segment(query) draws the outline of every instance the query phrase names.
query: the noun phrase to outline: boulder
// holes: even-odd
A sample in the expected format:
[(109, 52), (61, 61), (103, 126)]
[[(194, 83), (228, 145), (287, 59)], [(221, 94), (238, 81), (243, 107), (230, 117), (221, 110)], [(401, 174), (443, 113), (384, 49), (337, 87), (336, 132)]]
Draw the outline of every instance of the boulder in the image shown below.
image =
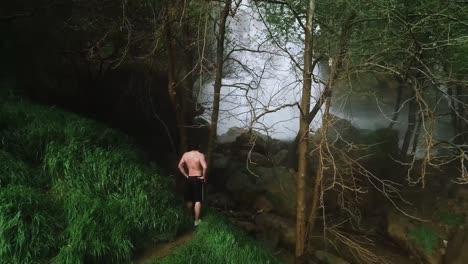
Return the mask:
[(256, 239), (261, 242), (260, 243), (271, 251), (276, 251), (274, 250), (278, 247), (280, 240), (280, 231), (275, 229), (263, 229), (263, 230), (259, 232), (256, 235)]
[(421, 259), (426, 263), (431, 264), (441, 264), (443, 255), (443, 246), (442, 242), (443, 238), (442, 232), (435, 226), (428, 222), (422, 222), (416, 221), (407, 217), (397, 210), (391, 210), (387, 216), (387, 234), (396, 244), (410, 252)]
[(252, 222), (239, 220), (233, 219), (232, 221), (234, 225), (238, 226), (239, 227), (245, 231), (245, 232), (249, 233), (253, 233), (258, 231), (258, 227), (253, 223)]
[(464, 264), (468, 263), (468, 228), (460, 228), (460, 229), (448, 243), (447, 246), (447, 253), (444, 259), (444, 263), (455, 264)]
[(295, 172), (284, 167), (279, 167), (269, 168), (258, 166), (252, 166), (247, 169), (245, 164), (237, 163), (233, 163), (226, 172), (227, 178), (228, 176), (226, 190), (230, 192), (235, 200), (240, 203), (244, 203), (250, 206), (252, 210), (255, 210), (254, 205), (255, 200), (260, 196), (265, 196), (262, 199), (268, 200), (273, 206), (270, 210), (285, 216), (294, 217), (295, 213), (296, 185)]
[(268, 213), (266, 214), (260, 214), (255, 218), (255, 222), (257, 226), (263, 233), (276, 232), (278, 233), (279, 244), (286, 246), (288, 248), (294, 248), (295, 242), (295, 224), (292, 220), (273, 214)]
[(279, 152), (273, 153), (272, 160), (273, 164), (276, 165), (284, 165), (287, 163), (288, 159), (289, 152), (287, 148), (283, 149), (281, 149), (278, 151)]
[(239, 137), (241, 134), (246, 132), (246, 130), (238, 127), (231, 127), (233, 128), (229, 128), (229, 130), (224, 134), (220, 136), (218, 136), (217, 141), (219, 143), (223, 144), (227, 143), (231, 143), (235, 141), (237, 137)]
[(260, 213), (268, 213), (272, 211), (273, 210), (273, 206), (272, 204), (265, 196), (261, 195), (262, 196), (257, 197), (255, 201), (254, 202), (254, 206), (255, 212)]
[(212, 168), (215, 169), (220, 170), (224, 170), (228, 167), (229, 163), (229, 158), (225, 155), (221, 153), (213, 153), (212, 158)]
[(209, 199), (207, 201), (210, 205), (211, 206), (225, 210), (229, 209), (234, 207), (235, 205), (231, 198), (225, 194), (220, 192), (216, 192), (218, 193), (213, 193), (209, 195)]

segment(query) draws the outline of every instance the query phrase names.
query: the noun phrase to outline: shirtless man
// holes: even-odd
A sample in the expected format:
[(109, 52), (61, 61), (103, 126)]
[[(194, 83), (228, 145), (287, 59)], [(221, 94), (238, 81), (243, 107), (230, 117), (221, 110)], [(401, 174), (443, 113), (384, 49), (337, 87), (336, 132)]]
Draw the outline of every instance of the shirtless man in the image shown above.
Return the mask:
[[(197, 226), (200, 222), (201, 203), (203, 202), (204, 198), (204, 183), (206, 179), (206, 175), (207, 165), (205, 160), (205, 156), (197, 150), (194, 150), (184, 153), (179, 163), (178, 167), (181, 172), (187, 179), (187, 186), (185, 193), (185, 199), (189, 208), (194, 208), (194, 212), (195, 218), (194, 225)], [(186, 171), (187, 168), (188, 174)]]

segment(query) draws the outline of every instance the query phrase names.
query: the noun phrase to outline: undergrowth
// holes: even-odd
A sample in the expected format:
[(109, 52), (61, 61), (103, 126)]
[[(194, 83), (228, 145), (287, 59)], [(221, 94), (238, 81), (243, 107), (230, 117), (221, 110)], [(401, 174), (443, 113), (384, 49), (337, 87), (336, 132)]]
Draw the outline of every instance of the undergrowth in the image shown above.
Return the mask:
[(223, 216), (213, 211), (209, 211), (203, 219), (201, 224), (196, 228), (196, 235), (194, 239), (182, 246), (176, 249), (168, 256), (162, 259), (157, 260), (152, 264), (184, 264), (188, 263), (199, 264), (220, 264), (218, 263), (229, 264), (260, 263), (265, 264), (281, 263), (275, 259), (267, 249), (263, 248), (256, 243), (244, 233), (239, 230), (228, 223)]

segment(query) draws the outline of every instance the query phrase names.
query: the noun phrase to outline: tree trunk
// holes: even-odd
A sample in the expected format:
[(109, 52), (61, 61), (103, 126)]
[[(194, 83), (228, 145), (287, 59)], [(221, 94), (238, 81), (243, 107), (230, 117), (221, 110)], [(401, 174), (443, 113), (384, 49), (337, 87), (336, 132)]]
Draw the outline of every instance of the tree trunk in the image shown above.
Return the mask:
[(208, 173), (210, 172), (212, 156), (217, 134), (217, 128), (219, 112), (220, 98), (220, 94), (221, 90), (223, 73), (224, 57), (224, 47), (226, 28), (226, 23), (229, 13), (231, 6), (232, 0), (225, 0), (225, 4), (220, 16), (220, 20), (218, 29), (216, 57), (216, 71), (214, 87), (213, 107), (211, 119), (211, 125), (208, 143), (207, 157), (206, 158), (208, 166)]
[(399, 83), (397, 97), (394, 110), (393, 115), (391, 119), (392, 120), (387, 128), (392, 129), (394, 125), (398, 119), (400, 111), (399, 111), (401, 103), (403, 91), (404, 83), (402, 82)]
[(174, 29), (173, 27), (177, 12), (176, 5), (173, 1), (168, 1), (168, 10), (167, 19), (165, 27), (168, 53), (168, 90), (169, 96), (175, 112), (176, 118), (176, 122), (179, 135), (178, 154), (180, 155), (187, 150), (187, 139), (184, 116), (185, 115), (184, 98), (184, 89), (179, 85), (177, 85), (176, 60), (175, 56), (176, 46), (176, 42), (174, 34)]
[(414, 122), (417, 122), (417, 126), (414, 134), (413, 143), (411, 154), (411, 155), (415, 155), (416, 153), (419, 141), (420, 134), (422, 126), (424, 116), (423, 118), (422, 114), (423, 115), (421, 111), (418, 112), (420, 112), (418, 116), (419, 116), (418, 120)]
[(402, 160), (406, 161), (409, 148), (411, 139), (413, 137), (415, 125), (416, 100), (414, 97), (415, 95), (415, 91), (413, 90), (412, 94), (412, 98), (409, 103), (408, 118), (408, 123), (407, 128), (402, 146), (400, 155)]
[[(314, 119), (331, 93), (331, 90), (340, 75), (342, 69), (344, 64), (344, 60), (347, 54), (349, 49), (349, 45), (351, 37), (353, 21), (357, 14), (353, 10), (348, 17), (341, 31), (340, 38), (340, 48), (332, 66), (333, 68), (330, 73), (327, 84), (319, 99), (315, 104), (313, 108), (307, 116), (307, 121), (309, 125)], [(302, 134), (298, 133), (295, 138), (288, 150), (288, 155), (289, 159), (288, 164), (291, 168), (297, 168), (298, 164), (296, 162), (293, 158), (297, 155), (299, 140)], [(311, 73), (314, 69), (312, 65)]]
[(301, 101), (301, 109), (299, 135), (300, 135), (298, 150), (298, 162), (297, 185), (296, 210), (296, 246), (295, 251), (296, 263), (303, 263), (304, 250), (305, 246), (305, 184), (308, 167), (309, 131), (309, 118), (312, 78), (312, 74), (313, 36), (313, 20), (315, 9), (315, 0), (309, 0), (307, 12), (307, 18), (305, 32), (304, 67), (303, 78), (303, 85)]

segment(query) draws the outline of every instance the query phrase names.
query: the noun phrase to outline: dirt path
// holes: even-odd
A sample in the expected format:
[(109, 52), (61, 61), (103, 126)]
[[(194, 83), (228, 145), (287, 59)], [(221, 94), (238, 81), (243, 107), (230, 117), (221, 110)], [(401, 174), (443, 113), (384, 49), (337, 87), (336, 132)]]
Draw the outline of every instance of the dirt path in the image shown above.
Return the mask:
[(193, 230), (180, 236), (175, 240), (170, 242), (160, 243), (146, 250), (134, 263), (137, 264), (142, 264), (151, 263), (150, 261), (157, 259), (162, 258), (166, 256), (176, 248), (192, 240), (195, 234)]

